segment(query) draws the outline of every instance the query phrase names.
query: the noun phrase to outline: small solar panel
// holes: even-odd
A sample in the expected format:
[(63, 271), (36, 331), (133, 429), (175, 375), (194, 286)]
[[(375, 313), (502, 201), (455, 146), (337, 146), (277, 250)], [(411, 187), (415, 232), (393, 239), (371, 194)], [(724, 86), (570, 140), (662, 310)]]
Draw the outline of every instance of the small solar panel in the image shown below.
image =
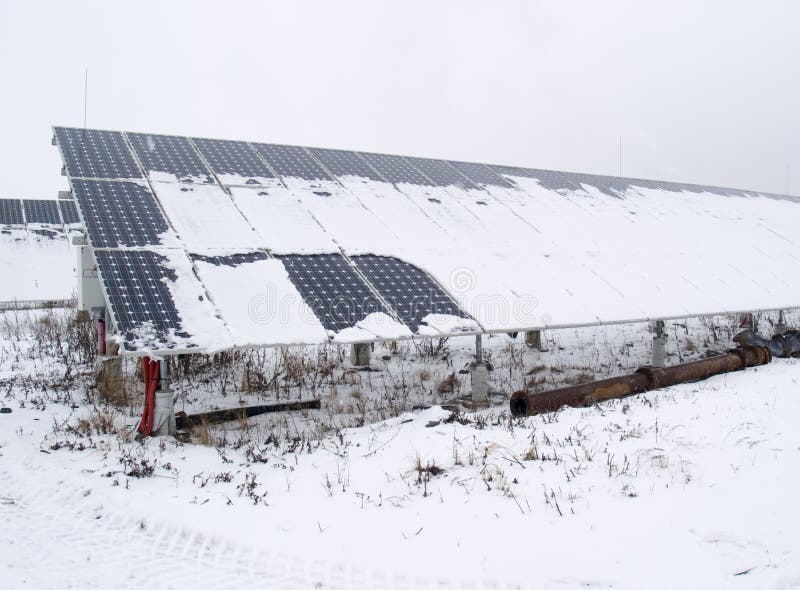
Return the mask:
[(112, 247), (133, 247), (161, 244), (160, 235), (169, 230), (168, 224), (149, 189), (137, 183), (84, 180), (72, 180), (72, 186), (86, 224), (86, 229), (92, 244), (95, 248)]
[(316, 148), (309, 148), (309, 150), (315, 158), (325, 166), (336, 177), (355, 176), (381, 182), (385, 181), (358, 153), (350, 151)]
[(156, 342), (169, 342), (171, 330), (176, 336), (189, 337), (186, 333), (181, 331), (181, 321), (168, 287), (165, 281), (177, 281), (176, 273), (166, 266), (166, 258), (152, 251), (114, 251), (97, 249), (95, 253), (99, 271), (107, 291), (110, 306), (118, 328), (125, 335), (128, 342), (128, 348), (136, 348), (132, 343), (132, 335), (139, 333), (144, 335)]
[(208, 169), (202, 161), (189, 140), (185, 137), (129, 133), (127, 135), (135, 152), (146, 171), (165, 173), (176, 176), (180, 182), (196, 182), (210, 184), (214, 182)]
[(192, 140), (215, 173), (222, 175), (237, 175), (246, 179), (244, 184), (260, 184), (255, 178), (275, 178), (273, 172), (267, 167), (254, 150), (247, 142), (194, 138)]
[(292, 282), (300, 294), (327, 330), (339, 331), (352, 326), (372, 312), (380, 312), (389, 313), (359, 276), (353, 267), (339, 254), (321, 254), (319, 255), (285, 255), (277, 257), (284, 265)]
[(139, 179), (143, 176), (121, 132), (111, 131), (57, 127), (55, 130), (57, 141), (63, 155), (67, 172), (70, 177), (109, 179)]
[(578, 190), (579, 186), (572, 181), (563, 173), (551, 171), (514, 167), (490, 165), (489, 167), (495, 172), (501, 175), (515, 176), (531, 178), (537, 180), (545, 188), (557, 191), (571, 191)]
[(268, 255), (262, 252), (253, 252), (251, 253), (246, 253), (223, 256), (212, 256), (193, 254), (191, 256), (192, 260), (204, 262), (217, 266), (223, 266), (236, 267), (245, 264), (269, 259)]
[(252, 145), (278, 174), (283, 177), (293, 177), (311, 181), (318, 180), (330, 180), (331, 178), (303, 147), (257, 143)]
[(55, 225), (61, 225), (62, 221), (59, 212), (58, 201), (52, 200), (36, 200), (28, 199), (22, 201), (26, 223), (37, 223)]
[(23, 213), (21, 201), (18, 199), (0, 199), (0, 224), (13, 225), (23, 225), (24, 223)]
[(402, 322), (416, 331), (422, 324), (423, 318), (429, 314), (443, 314), (466, 318), (467, 317), (450, 296), (422, 270), (398, 258), (373, 255), (359, 255), (351, 258), (366, 278), (375, 288), (381, 296), (397, 313)]
[(359, 152), (359, 155), (386, 180), (394, 184), (399, 184), (404, 183), (425, 186), (435, 186), (434, 182), (427, 178), (409, 163), (406, 158), (400, 156)]
[(71, 200), (60, 200), (58, 203), (62, 217), (63, 223), (68, 225), (75, 224), (80, 224), (81, 222), (75, 202)]
[(471, 188), (475, 188), (475, 186), (461, 174), (448, 162), (440, 160), (412, 157), (407, 157), (408, 162), (422, 172), (425, 176), (433, 181), (436, 185), (441, 187), (454, 186), (466, 189)]
[(476, 185), (481, 185), (496, 186), (504, 188), (510, 188), (513, 184), (502, 178), (485, 164), (464, 162), (458, 162), (452, 161), (448, 162), (463, 175)]

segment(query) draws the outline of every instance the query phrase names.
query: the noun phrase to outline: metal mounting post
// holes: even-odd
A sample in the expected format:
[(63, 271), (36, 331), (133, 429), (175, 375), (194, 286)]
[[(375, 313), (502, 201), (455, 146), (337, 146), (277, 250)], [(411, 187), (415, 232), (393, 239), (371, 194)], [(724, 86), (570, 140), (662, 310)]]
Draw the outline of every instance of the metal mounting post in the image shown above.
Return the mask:
[(667, 335), (665, 329), (665, 324), (663, 320), (658, 320), (653, 323), (653, 327), (655, 334), (653, 338), (651, 366), (661, 368), (665, 367), (666, 347)]
[(488, 392), (489, 388), (488, 381), (488, 364), (483, 358), (482, 335), (478, 334), (475, 341), (475, 360), (470, 364), (471, 394), (472, 402), (475, 407), (484, 406), (488, 404)]

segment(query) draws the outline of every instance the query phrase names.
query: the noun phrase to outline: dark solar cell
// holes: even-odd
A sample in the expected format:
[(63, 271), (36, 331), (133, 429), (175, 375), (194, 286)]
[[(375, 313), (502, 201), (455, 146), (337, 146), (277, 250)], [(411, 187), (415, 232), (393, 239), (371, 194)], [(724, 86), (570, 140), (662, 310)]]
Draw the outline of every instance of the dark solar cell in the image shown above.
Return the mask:
[(508, 188), (512, 186), (510, 182), (502, 178), (485, 164), (462, 162), (448, 162), (462, 174), (467, 177), (470, 181), (476, 185), (500, 186), (498, 187)]
[(338, 254), (322, 254), (318, 255), (285, 255), (277, 257), (285, 266), (291, 281), (325, 328), (336, 332), (354, 325), (372, 312), (388, 312), (344, 257)]
[(97, 248), (108, 247), (132, 247), (161, 244), (160, 235), (169, 230), (168, 223), (160, 210), (154, 197), (148, 188), (137, 183), (84, 180), (72, 180), (72, 187), (86, 225), (86, 230), (93, 246)]
[(236, 254), (223, 256), (210, 256), (194, 254), (191, 255), (192, 260), (205, 262), (217, 266), (225, 266), (236, 267), (243, 264), (266, 260), (269, 258), (264, 252), (253, 252), (251, 253)]
[(373, 255), (353, 256), (353, 261), (369, 282), (381, 296), (397, 313), (402, 322), (410, 327), (416, 332), (422, 323), (422, 319), (429, 314), (444, 314), (462, 317), (467, 317), (449, 295), (422, 270), (397, 258)]
[(81, 222), (75, 202), (71, 200), (62, 200), (58, 202), (60, 208), (62, 219), (65, 224), (80, 224)]
[(374, 169), (383, 177), (388, 181), (394, 184), (399, 184), (404, 183), (425, 186), (437, 186), (409, 163), (406, 158), (399, 156), (359, 152), (360, 156)]
[(58, 201), (52, 200), (36, 200), (28, 199), (22, 201), (26, 223), (37, 223), (55, 225), (61, 225), (62, 223), (59, 212)]
[(177, 278), (173, 270), (166, 266), (166, 259), (161, 255), (148, 251), (122, 251), (94, 250), (100, 275), (106, 288), (112, 313), (117, 323), (117, 327), (125, 336), (127, 343), (126, 348), (136, 349), (135, 339), (143, 338), (147, 341), (142, 344), (159, 343), (168, 347), (171, 332), (180, 337), (189, 337), (181, 328), (181, 321), (166, 281), (174, 282)]
[(339, 177), (350, 176), (355, 176), (370, 179), (376, 181), (384, 181), (384, 179), (355, 152), (339, 150), (316, 148), (310, 148), (309, 150), (316, 159), (329, 171), (335, 176)]
[(293, 177), (311, 181), (318, 180), (330, 180), (331, 178), (311, 156), (304, 147), (257, 143), (252, 145), (261, 155), (275, 172), (284, 177)]
[(215, 173), (242, 176), (245, 184), (259, 184), (256, 178), (274, 178), (275, 176), (269, 169), (250, 145), (242, 141), (230, 141), (196, 138), (192, 140)]
[(128, 133), (127, 136), (145, 171), (167, 173), (173, 175), (183, 182), (213, 183), (214, 181), (207, 168), (194, 149), (190, 141), (184, 137), (157, 135), (134, 133)]
[(125, 141), (122, 132), (58, 127), (55, 130), (58, 145), (63, 155), (67, 172), (70, 177), (110, 179), (137, 179), (143, 176)]
[(47, 228), (37, 228), (35, 229), (29, 229), (30, 233), (35, 235), (54, 240), (59, 239), (64, 239), (65, 237), (64, 233), (61, 229)]
[(566, 174), (560, 172), (504, 166), (490, 165), (489, 167), (499, 175), (503, 175), (523, 177), (535, 179), (546, 189), (558, 191), (572, 191), (580, 189)]
[(21, 202), (19, 199), (0, 199), (0, 224), (13, 225), (23, 225), (24, 221)]
[(435, 183), (435, 185), (443, 187), (454, 186), (466, 189), (476, 187), (462, 175), (448, 162), (441, 160), (411, 157), (406, 157), (407, 161)]

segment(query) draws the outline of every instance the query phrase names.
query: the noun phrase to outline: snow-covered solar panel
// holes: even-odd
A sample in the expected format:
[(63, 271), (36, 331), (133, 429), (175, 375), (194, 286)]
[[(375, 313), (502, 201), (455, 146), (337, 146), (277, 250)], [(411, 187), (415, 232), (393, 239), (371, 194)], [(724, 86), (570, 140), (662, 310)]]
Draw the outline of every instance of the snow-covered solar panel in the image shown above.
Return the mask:
[(384, 181), (384, 179), (355, 152), (349, 151), (318, 148), (310, 148), (309, 150), (314, 157), (331, 173), (337, 177), (345, 177), (352, 176), (370, 179), (376, 181)]
[(89, 238), (94, 248), (155, 246), (163, 244), (171, 232), (166, 219), (161, 212), (153, 195), (147, 187), (137, 183), (72, 179), (72, 185), (77, 202), (82, 212)]
[[(156, 329), (156, 348), (174, 352), (187, 348), (210, 351), (232, 346), (271, 346), (451, 335), (467, 332), (499, 332), (794, 307), (800, 287), (800, 257), (793, 254), (800, 217), (800, 198), (688, 184), (303, 147), (128, 134), (152, 183), (69, 178), (94, 251), (150, 252), (100, 271), (102, 275), (140, 264), (138, 285), (152, 285), (155, 276), (165, 285), (180, 321), (170, 318), (173, 309), (154, 299), (147, 313), (166, 315), (158, 329), (146, 320), (128, 324), (126, 351), (142, 350), (147, 328)], [(127, 303), (117, 292), (110, 308)], [(0, 205), (0, 219), (16, 217)], [(106, 281), (109, 291), (126, 283)], [(203, 160), (214, 169), (204, 172)]]
[(20, 199), (0, 199), (0, 224), (13, 225), (23, 225), (24, 221), (22, 205)]
[(121, 132), (101, 130), (56, 127), (55, 132), (57, 143), (63, 157), (68, 176), (75, 178), (121, 179), (142, 179), (142, 174)]
[(384, 178), (388, 181), (395, 184), (406, 184), (426, 186), (435, 186), (434, 182), (427, 178), (407, 161), (407, 159), (401, 156), (360, 152), (359, 155)]
[(451, 161), (450, 164), (475, 185), (494, 186), (505, 188), (511, 188), (512, 184), (501, 177), (488, 166), (484, 164), (476, 163)]
[(438, 186), (442, 187), (453, 186), (460, 188), (475, 188), (474, 185), (448, 162), (441, 160), (411, 157), (406, 157), (407, 161)]
[(446, 315), (461, 318), (468, 317), (459, 307), (449, 294), (444, 291), (422, 270), (400, 259), (386, 256), (361, 255), (353, 257), (353, 261), (367, 280), (398, 315), (401, 321), (416, 333), (430, 314)]
[(106, 289), (115, 323), (127, 340), (126, 345), (131, 351), (152, 346), (169, 348), (176, 338), (187, 339), (191, 336), (183, 330), (181, 318), (168, 284), (177, 282), (177, 274), (167, 266), (167, 257), (151, 251), (139, 251), (105, 250), (97, 249), (95, 253), (99, 271)]
[(251, 146), (247, 142), (239, 141), (228, 141), (198, 138), (193, 138), (192, 140), (217, 176), (223, 184), (236, 185), (258, 185), (263, 184), (265, 179), (272, 179), (276, 177)]
[(81, 223), (77, 208), (75, 202), (72, 200), (59, 200), (58, 204), (64, 224), (69, 225), (73, 225)]
[(59, 211), (58, 202), (54, 200), (42, 200), (26, 199), (22, 201), (26, 223), (33, 224), (61, 225), (62, 222)]
[(138, 158), (151, 180), (160, 181), (174, 181), (200, 183), (214, 183), (207, 166), (201, 160), (188, 138), (175, 136), (134, 133), (128, 133), (127, 136)]
[(372, 313), (378, 312), (389, 313), (385, 306), (378, 300), (367, 285), (341, 254), (324, 254), (303, 256), (291, 255), (283, 255), (277, 257), (285, 266), (292, 281), (308, 306), (312, 309), (319, 320), (326, 329), (336, 332), (352, 327)]
[(270, 166), (274, 170), (281, 176), (287, 178), (297, 178), (309, 181), (322, 180), (331, 180), (330, 175), (326, 173), (304, 147), (256, 143), (254, 147)]

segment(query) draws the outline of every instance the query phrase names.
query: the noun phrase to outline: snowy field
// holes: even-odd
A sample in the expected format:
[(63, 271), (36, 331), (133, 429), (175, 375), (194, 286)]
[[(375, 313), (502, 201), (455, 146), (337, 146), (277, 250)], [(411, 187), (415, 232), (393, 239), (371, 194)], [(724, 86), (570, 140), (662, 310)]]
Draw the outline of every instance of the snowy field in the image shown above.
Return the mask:
[[(345, 362), (347, 348), (334, 346), (227, 353), (213, 357), (187, 357), (171, 362), (178, 410), (192, 411), (319, 396), (322, 410), (262, 416), (248, 422), (196, 428), (190, 441), (151, 439), (140, 443), (132, 436), (143, 399), (132, 361), (123, 361), (127, 387), (112, 401), (102, 400), (93, 378), (92, 325), (73, 319), (73, 312), (45, 311), (32, 313), (8, 312), (0, 316), (0, 404), (13, 412), (0, 414), (0, 576), (2, 588), (207, 588), (800, 588), (800, 506), (796, 500), (800, 469), (799, 361), (776, 359), (769, 365), (591, 407), (522, 419), (509, 418), (506, 396), (527, 384), (540, 389), (625, 373), (647, 363), (652, 335), (645, 324), (547, 332), (548, 352), (532, 350), (503, 334), (483, 340), (490, 360), (493, 407), (476, 413), (444, 411), (469, 391), (468, 375), (462, 373), (472, 351), (472, 338), (375, 345), (372, 371), (354, 371)], [(738, 327), (732, 317), (668, 323), (669, 364), (700, 358), (709, 350), (725, 350)], [(759, 316), (761, 333), (771, 335), (774, 316)]]

